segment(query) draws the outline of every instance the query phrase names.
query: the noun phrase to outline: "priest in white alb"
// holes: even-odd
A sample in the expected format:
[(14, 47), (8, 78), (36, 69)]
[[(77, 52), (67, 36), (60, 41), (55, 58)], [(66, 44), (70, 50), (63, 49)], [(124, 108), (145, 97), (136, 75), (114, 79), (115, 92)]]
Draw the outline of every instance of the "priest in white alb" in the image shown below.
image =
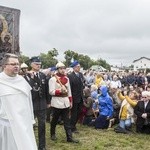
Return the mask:
[(37, 147), (33, 129), (34, 118), (33, 113), (33, 109), (31, 97), (31, 88), (24, 78), (22, 76), (18, 75), (19, 69), (19, 61), (17, 56), (13, 54), (6, 54), (3, 59), (2, 64), (3, 68), (3, 72), (0, 73), (0, 150), (37, 150)]

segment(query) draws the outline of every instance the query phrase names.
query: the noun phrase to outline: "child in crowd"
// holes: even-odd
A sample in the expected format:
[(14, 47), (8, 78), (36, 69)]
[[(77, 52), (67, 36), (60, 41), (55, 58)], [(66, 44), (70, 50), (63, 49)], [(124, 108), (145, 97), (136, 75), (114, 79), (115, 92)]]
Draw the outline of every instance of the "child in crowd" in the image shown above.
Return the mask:
[(90, 89), (89, 88), (85, 88), (84, 91), (84, 101), (83, 106), (84, 104), (83, 109), (84, 113), (83, 120), (83, 125), (89, 125), (91, 123), (93, 116), (93, 108), (92, 110), (93, 104), (93, 99), (91, 97)]
[(99, 112), (98, 103), (98, 91), (96, 90), (98, 90), (97, 86), (93, 84), (92, 86), (91, 84), (91, 96), (93, 100), (93, 107), (92, 107), (94, 115), (94, 118), (97, 118)]

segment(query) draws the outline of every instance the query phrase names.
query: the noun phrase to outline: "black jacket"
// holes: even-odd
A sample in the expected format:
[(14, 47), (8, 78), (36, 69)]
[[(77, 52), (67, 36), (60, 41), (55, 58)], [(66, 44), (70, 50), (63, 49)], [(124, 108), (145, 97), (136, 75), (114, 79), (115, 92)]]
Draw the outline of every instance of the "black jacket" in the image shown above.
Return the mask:
[(149, 123), (150, 121), (150, 100), (148, 103), (145, 109), (144, 105), (144, 101), (138, 101), (137, 105), (135, 106), (134, 111), (137, 116), (137, 120), (136, 124), (137, 128), (137, 133), (139, 130), (139, 133), (144, 125), (145, 121), (145, 119), (141, 117), (143, 113), (147, 113), (147, 119)]
[(83, 102), (83, 95), (84, 81), (85, 81), (82, 73), (79, 73), (79, 77), (76, 75), (74, 71), (72, 73), (68, 75), (68, 77), (70, 81), (71, 91), (72, 93), (73, 103), (78, 103)]
[(41, 72), (39, 72), (39, 76), (37, 78), (36, 76), (32, 77), (30, 76), (32, 75), (28, 74), (25, 77), (25, 78), (28, 82), (32, 88), (32, 92), (31, 90), (32, 96), (33, 106), (34, 110), (42, 110), (47, 108), (47, 104), (50, 104), (50, 98), (48, 84), (48, 80), (46, 78), (45, 74)]

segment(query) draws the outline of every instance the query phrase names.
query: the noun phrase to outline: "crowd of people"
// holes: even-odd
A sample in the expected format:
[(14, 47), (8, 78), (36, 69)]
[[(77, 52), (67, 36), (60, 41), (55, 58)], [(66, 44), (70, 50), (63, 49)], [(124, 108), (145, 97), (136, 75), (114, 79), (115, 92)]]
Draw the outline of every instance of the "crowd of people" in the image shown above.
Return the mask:
[[(41, 68), (42, 63), (39, 57), (32, 57), (30, 60), (31, 71), (28, 66), (23, 62), (20, 67), (18, 56), (11, 54), (6, 54), (3, 59), (2, 63), (3, 67), (3, 72), (0, 73), (0, 88), (2, 89), (0, 93), (0, 150), (24, 150), (28, 149), (33, 150), (46, 150), (46, 121), (50, 123), (50, 136), (51, 140), (56, 141), (57, 137), (56, 127), (59, 122), (63, 122), (64, 129), (66, 134), (66, 142), (79, 143), (79, 140), (73, 138), (73, 133), (75, 134), (80, 132), (77, 128), (77, 123), (91, 127), (97, 130), (102, 129), (114, 128), (114, 132), (127, 134), (133, 131), (133, 127), (135, 123), (136, 133), (141, 133), (150, 134), (150, 73), (146, 74), (142, 72), (120, 73), (112, 72), (97, 72), (93, 70), (88, 70), (83, 72), (79, 71), (81, 67), (79, 62), (75, 61), (71, 63), (72, 71), (70, 72), (66, 72), (66, 67), (62, 62), (58, 62), (55, 66), (42, 71)], [(38, 146), (37, 146), (34, 134), (35, 120), (38, 122)]]
[[(150, 106), (150, 75), (149, 73), (145, 74), (144, 72), (136, 72), (122, 73), (110, 72), (98, 73), (91, 70), (84, 73), (85, 80), (85, 84), (90, 90), (91, 88), (91, 97), (92, 97), (94, 101), (92, 106), (93, 112), (97, 114), (95, 119), (94, 122), (90, 122), (89, 126), (93, 125), (94, 123), (95, 128), (106, 129), (104, 128), (114, 127), (114, 131), (117, 133), (128, 133), (132, 131), (133, 131), (132, 126), (134, 123), (136, 126), (136, 132), (141, 133), (145, 133), (150, 134), (150, 116), (149, 118), (150, 112), (149, 108)], [(96, 85), (95, 89), (93, 93), (93, 87)], [(95, 107), (95, 106), (97, 102), (97, 107)], [(92, 115), (95, 116), (95, 114)]]

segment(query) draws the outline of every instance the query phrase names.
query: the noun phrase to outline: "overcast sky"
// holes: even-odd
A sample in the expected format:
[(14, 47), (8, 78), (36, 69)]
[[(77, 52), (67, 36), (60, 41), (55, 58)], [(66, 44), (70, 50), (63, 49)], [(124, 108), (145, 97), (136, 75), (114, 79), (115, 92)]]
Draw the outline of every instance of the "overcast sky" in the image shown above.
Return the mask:
[(115, 65), (119, 65), (123, 64), (130, 65), (132, 61), (139, 58), (143, 56), (150, 58), (150, 0), (0, 0), (0, 5), (8, 7), (12, 7), (21, 10), (20, 23), (20, 48), (24, 55), (31, 56), (39, 55), (41, 53), (47, 53), (47, 51), (56, 48), (59, 53), (59, 60), (64, 58), (63, 52), (69, 49), (78, 52), (76, 53), (87, 55), (94, 59), (100, 58), (104, 59), (109, 63)]

